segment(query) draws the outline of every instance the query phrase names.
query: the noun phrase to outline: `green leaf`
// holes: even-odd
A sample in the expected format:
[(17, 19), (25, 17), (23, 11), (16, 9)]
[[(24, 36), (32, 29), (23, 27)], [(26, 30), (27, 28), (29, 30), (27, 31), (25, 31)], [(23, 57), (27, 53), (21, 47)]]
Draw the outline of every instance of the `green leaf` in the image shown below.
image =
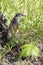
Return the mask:
[(38, 57), (40, 52), (39, 48), (38, 48), (34, 46), (34, 48), (33, 48), (31, 53), (33, 57), (34, 56), (36, 59)]
[(21, 47), (22, 49), (22, 50), (19, 57), (21, 60), (22, 57), (33, 56), (34, 58), (38, 58), (40, 52), (39, 48), (34, 45), (31, 43), (29, 44), (25, 44)]

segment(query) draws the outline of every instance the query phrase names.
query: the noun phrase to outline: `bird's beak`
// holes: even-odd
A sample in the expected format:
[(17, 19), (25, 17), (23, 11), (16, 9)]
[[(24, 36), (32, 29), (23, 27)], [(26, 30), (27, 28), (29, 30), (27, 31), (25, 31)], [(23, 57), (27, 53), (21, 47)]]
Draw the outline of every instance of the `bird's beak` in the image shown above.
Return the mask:
[(22, 14), (21, 14), (20, 18), (21, 17), (22, 18), (26, 16)]
[(22, 14), (22, 16), (27, 16), (23, 14)]

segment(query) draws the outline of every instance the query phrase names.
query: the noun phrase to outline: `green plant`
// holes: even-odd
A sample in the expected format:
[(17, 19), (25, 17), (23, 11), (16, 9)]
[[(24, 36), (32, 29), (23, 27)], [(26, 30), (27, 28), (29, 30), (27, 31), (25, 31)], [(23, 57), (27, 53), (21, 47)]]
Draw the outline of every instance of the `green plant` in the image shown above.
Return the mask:
[(38, 58), (39, 56), (40, 51), (39, 48), (34, 45), (32, 44), (34, 43), (29, 43), (31, 44), (26, 44), (22, 45), (21, 49), (23, 50), (21, 52), (19, 58), (20, 59), (23, 57), (33, 56), (34, 58)]

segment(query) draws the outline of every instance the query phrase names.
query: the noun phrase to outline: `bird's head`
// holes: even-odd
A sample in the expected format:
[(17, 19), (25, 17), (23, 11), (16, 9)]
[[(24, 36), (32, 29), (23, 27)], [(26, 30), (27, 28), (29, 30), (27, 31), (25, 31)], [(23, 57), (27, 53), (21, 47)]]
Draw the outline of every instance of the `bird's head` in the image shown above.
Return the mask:
[(19, 17), (26, 16), (20, 13), (18, 13), (14, 16), (17, 17)]
[(21, 18), (25, 16), (26, 15), (20, 14), (22, 13), (18, 13), (15, 15), (15, 19), (19, 22)]

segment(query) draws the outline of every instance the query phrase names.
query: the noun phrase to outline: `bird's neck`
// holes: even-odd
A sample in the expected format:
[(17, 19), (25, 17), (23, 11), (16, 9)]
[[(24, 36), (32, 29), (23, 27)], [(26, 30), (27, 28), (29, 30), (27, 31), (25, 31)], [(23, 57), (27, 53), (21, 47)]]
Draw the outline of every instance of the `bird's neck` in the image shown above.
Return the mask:
[(20, 22), (20, 18), (19, 17), (15, 17), (15, 22), (18, 24)]

